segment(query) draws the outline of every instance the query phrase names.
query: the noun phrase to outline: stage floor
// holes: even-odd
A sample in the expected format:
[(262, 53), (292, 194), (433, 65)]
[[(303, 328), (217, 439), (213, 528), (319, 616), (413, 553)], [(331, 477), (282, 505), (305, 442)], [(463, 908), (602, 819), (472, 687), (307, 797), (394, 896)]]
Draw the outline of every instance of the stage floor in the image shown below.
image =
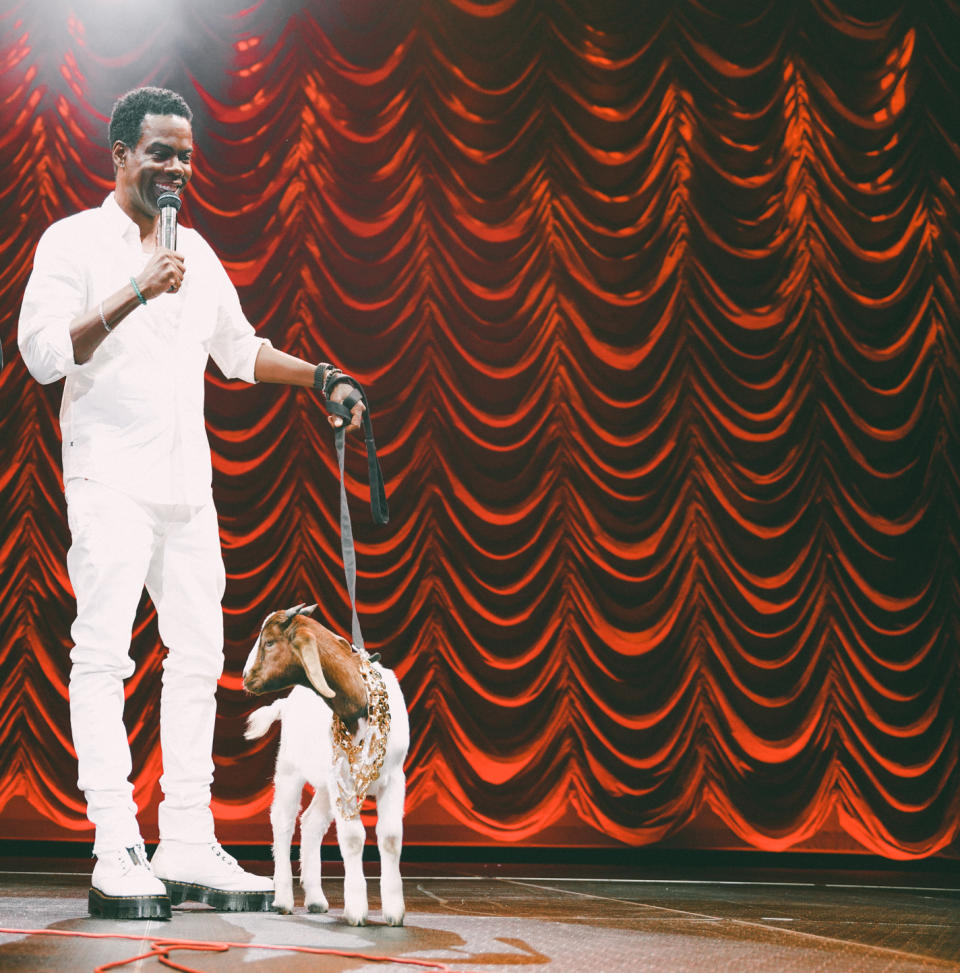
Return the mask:
[[(960, 970), (960, 882), (949, 874), (752, 869), (620, 868), (589, 866), (407, 864), (404, 869), (407, 918), (404, 928), (387, 928), (380, 922), (376, 881), (370, 881), (371, 923), (355, 929), (341, 923), (342, 870), (332, 862), (324, 886), (332, 911), (326, 915), (309, 915), (299, 905), (294, 915), (214, 913), (201, 906), (177, 906), (170, 922), (90, 920), (86, 906), (89, 871), (86, 862), (1, 861), (0, 927), (68, 933), (120, 934), (128, 939), (80, 938), (31, 933), (0, 933), (0, 971), (89, 973), (101, 965), (148, 953), (156, 939), (233, 943), (226, 953), (174, 951), (170, 959), (188, 969), (212, 973), (232, 971), (388, 971), (430, 969), (415, 962), (421, 960), (455, 971), (514, 973), (542, 969), (555, 973), (593, 973), (767, 971), (775, 973)], [(266, 946), (298, 946), (364, 954), (359, 958), (278, 951)], [(155, 957), (122, 968), (143, 973), (165, 969)], [(268, 862), (247, 863), (252, 870), (267, 874)], [(393, 957), (406, 963), (373, 961), (374, 956)]]

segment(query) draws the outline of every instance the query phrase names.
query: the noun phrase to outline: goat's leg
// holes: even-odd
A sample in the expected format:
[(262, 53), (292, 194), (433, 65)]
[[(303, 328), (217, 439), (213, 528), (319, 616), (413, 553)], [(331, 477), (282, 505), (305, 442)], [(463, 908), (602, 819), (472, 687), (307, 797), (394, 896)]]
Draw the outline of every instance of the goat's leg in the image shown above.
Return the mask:
[(383, 783), (377, 796), (377, 835), (381, 867), (380, 889), (383, 919), (389, 926), (399, 926), (403, 924), (405, 909), (399, 863), (402, 845), (404, 802), (405, 798), (405, 776), (402, 769), (398, 769)]
[(274, 880), (274, 893), (273, 910), (282, 914), (292, 914), (294, 904), (291, 858), (291, 844), (305, 781), (300, 775), (288, 768), (284, 770), (278, 765), (275, 777), (275, 791), (270, 813), (273, 836)]
[(322, 841), (331, 824), (333, 817), (329, 795), (325, 786), (320, 786), (315, 791), (315, 795), (309, 806), (301, 816), (301, 881), (305, 894), (305, 905), (310, 913), (326, 913), (328, 909), (328, 902), (322, 891), (321, 882), (322, 864), (321, 859)]
[(336, 816), (337, 835), (344, 866), (344, 920), (349, 924), (355, 926), (365, 925), (368, 917), (368, 909), (366, 883), (363, 873), (362, 855), (365, 839), (365, 830), (362, 819), (359, 815), (351, 820), (344, 819), (337, 811)]

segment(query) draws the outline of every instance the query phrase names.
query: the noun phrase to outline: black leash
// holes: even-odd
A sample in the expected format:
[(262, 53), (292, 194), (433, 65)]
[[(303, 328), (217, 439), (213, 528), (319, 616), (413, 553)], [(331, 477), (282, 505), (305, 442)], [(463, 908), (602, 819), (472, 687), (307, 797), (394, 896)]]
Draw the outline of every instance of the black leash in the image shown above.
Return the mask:
[[(346, 427), (352, 419), (352, 408), (362, 400), (364, 407), (363, 420), (371, 499), (371, 509), (374, 522), (379, 525), (386, 525), (390, 519), (382, 473), (376, 451), (369, 405), (363, 389), (355, 379), (340, 373), (333, 377), (326, 389), (326, 407), (330, 413), (341, 418), (344, 424), (335, 428), (335, 443), (337, 452), (340, 478), (340, 515), (341, 547), (347, 586), (352, 608), (352, 643), (362, 654), (366, 654), (356, 606), (356, 555), (345, 481), (345, 439)], [(335, 386), (342, 383), (350, 384), (353, 388), (341, 403), (331, 402), (329, 396)]]
[[(338, 453), (342, 450), (343, 436), (346, 425), (352, 421), (352, 410), (358, 401), (364, 404), (363, 421), (371, 499), (371, 509), (374, 522), (379, 525), (386, 525), (389, 520), (389, 511), (386, 498), (383, 477), (376, 450), (369, 405), (364, 390), (356, 380), (349, 376), (339, 373), (332, 377), (325, 390), (327, 408), (330, 413), (341, 418), (345, 424), (336, 429)], [(352, 389), (341, 403), (330, 402), (330, 395), (336, 386), (343, 383), (351, 385)], [(343, 464), (341, 455), (341, 482), (343, 475)]]

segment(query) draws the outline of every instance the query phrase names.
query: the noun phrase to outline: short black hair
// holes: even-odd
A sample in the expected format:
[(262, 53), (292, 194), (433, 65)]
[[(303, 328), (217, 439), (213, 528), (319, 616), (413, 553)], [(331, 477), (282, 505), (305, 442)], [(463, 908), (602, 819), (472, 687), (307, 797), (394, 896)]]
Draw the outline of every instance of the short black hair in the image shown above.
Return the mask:
[(110, 148), (119, 141), (132, 148), (139, 142), (144, 116), (148, 114), (163, 115), (172, 115), (185, 118), (188, 122), (192, 120), (192, 111), (182, 96), (171, 90), (157, 87), (145, 86), (130, 91), (123, 95), (115, 102), (111, 114), (108, 130)]

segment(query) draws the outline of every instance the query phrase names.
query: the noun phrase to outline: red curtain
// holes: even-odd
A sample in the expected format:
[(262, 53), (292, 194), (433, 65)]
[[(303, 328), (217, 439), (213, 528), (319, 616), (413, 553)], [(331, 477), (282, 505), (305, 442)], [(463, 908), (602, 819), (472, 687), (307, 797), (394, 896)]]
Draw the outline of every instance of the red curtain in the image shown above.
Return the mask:
[[(773, 849), (808, 846), (830, 832), (833, 847), (899, 857), (955, 853), (960, 816), (958, 622), (958, 166), (960, 162), (960, 5), (954, 0), (619, 2), (608, 0), (244, 0), (153, 5), (23, 0), (0, 13), (0, 193), (4, 215), (0, 339), (9, 362), (1, 375), (0, 837), (87, 835), (69, 732), (66, 693), (73, 601), (64, 566), (67, 537), (59, 471), (58, 388), (36, 385), (16, 353), (16, 318), (37, 237), (52, 220), (100, 202), (113, 184), (105, 123), (115, 97), (143, 82), (179, 89), (195, 108), (196, 173), (182, 214), (219, 252), (258, 331), (295, 355), (340, 363), (367, 387), (393, 517), (385, 529), (371, 524), (362, 446), (351, 446), (348, 482), (358, 543), (360, 612), (366, 640), (401, 676), (412, 720), (407, 819), (411, 841), (645, 844), (679, 839)], [(213, 367), (208, 376), (208, 420), (227, 571), (226, 656), (216, 740), (216, 810), (224, 840), (268, 841), (274, 737), (246, 743), (240, 670), (265, 613), (315, 600), (327, 625), (349, 633), (349, 611), (339, 556), (336, 461), (319, 401), (309, 394), (225, 382)], [(127, 708), (138, 798), (149, 821), (157, 804), (159, 640), (146, 598), (134, 634)]]

